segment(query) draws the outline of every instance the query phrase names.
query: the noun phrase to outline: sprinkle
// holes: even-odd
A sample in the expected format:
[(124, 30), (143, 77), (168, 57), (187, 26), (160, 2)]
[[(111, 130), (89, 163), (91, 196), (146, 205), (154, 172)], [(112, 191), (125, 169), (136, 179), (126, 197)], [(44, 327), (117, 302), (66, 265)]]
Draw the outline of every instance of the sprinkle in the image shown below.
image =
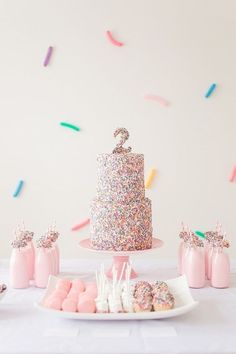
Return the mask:
[(150, 188), (154, 177), (156, 175), (156, 171), (155, 169), (151, 169), (149, 172), (147, 179), (145, 183), (145, 189), (146, 189)]
[(70, 128), (76, 131), (80, 131), (80, 128), (76, 126), (69, 123), (63, 122), (61, 122), (60, 125), (64, 127)]
[(82, 228), (90, 223), (90, 219), (88, 219), (90, 218), (86, 219), (78, 224), (74, 226), (73, 226), (71, 230), (74, 231), (76, 231)]
[(148, 100), (152, 100), (156, 101), (162, 105), (163, 106), (169, 106), (170, 103), (167, 100), (160, 96), (152, 94), (148, 94), (143, 97)]
[(216, 86), (216, 85), (214, 82), (209, 88), (205, 95), (205, 99), (206, 98), (210, 97), (214, 90), (215, 90)]
[(124, 45), (122, 42), (120, 42), (113, 38), (113, 36), (110, 31), (106, 31), (107, 36), (109, 40), (113, 45), (118, 46), (120, 47)]
[(229, 178), (230, 183), (231, 182), (234, 182), (236, 178), (236, 164), (233, 169)]
[(195, 233), (197, 236), (205, 239), (206, 238), (204, 233), (203, 233), (200, 231), (195, 231)]
[(48, 49), (47, 54), (44, 61), (43, 65), (46, 66), (48, 65), (52, 54), (53, 48), (51, 45)]
[(13, 197), (18, 197), (18, 196), (20, 193), (23, 186), (24, 182), (23, 180), (20, 180), (15, 191), (13, 195)]

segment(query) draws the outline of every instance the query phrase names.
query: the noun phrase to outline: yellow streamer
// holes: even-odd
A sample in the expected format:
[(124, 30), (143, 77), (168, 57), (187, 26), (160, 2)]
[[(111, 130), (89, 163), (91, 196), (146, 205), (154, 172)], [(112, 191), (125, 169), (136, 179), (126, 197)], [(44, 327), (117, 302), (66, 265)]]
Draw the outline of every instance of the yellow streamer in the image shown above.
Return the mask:
[(151, 169), (149, 172), (147, 179), (145, 183), (145, 189), (146, 189), (150, 188), (152, 183), (157, 171), (155, 170), (157, 169)]

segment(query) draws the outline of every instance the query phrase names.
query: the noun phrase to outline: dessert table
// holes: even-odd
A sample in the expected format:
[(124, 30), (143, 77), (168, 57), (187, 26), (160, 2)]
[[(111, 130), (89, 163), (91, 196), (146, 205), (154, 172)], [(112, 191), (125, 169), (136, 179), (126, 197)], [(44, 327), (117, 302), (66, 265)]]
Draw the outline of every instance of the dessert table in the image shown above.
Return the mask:
[[(231, 287), (227, 289), (215, 289), (208, 286), (202, 289), (191, 289), (192, 294), (195, 300), (199, 301), (199, 305), (191, 312), (179, 317), (149, 321), (109, 321), (105, 322), (68, 320), (55, 317), (37, 309), (34, 305), (42, 296), (45, 290), (32, 287), (21, 290), (11, 289), (9, 285), (5, 296), (0, 303), (0, 354), (73, 354), (77, 353), (84, 354), (91, 353), (98, 354), (102, 353), (113, 354), (143, 354), (147, 353), (154, 354), (205, 354), (209, 353), (213, 354), (236, 353), (236, 268), (233, 268), (231, 276)], [(134, 262), (135, 268), (139, 274), (139, 278), (146, 279), (167, 279), (177, 277), (177, 272), (173, 264), (155, 259), (142, 259), (136, 258)], [(100, 267), (101, 259), (79, 259), (62, 261), (62, 272), (63, 276), (71, 274), (76, 275), (87, 281), (94, 278), (94, 271)], [(8, 265), (6, 261), (0, 261), (0, 282), (8, 283)], [(105, 267), (110, 265), (110, 259), (104, 259)]]

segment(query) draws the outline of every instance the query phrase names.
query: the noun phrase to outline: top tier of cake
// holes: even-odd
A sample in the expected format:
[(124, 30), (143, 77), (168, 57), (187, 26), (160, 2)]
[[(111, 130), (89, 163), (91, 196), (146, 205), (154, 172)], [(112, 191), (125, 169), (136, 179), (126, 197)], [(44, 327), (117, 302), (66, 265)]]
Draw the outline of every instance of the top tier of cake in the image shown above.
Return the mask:
[(97, 159), (98, 165), (98, 173), (97, 196), (98, 199), (105, 202), (116, 202), (127, 203), (139, 201), (145, 197), (144, 180), (144, 158), (143, 154), (127, 153), (123, 154), (115, 153), (110, 154), (100, 154)]

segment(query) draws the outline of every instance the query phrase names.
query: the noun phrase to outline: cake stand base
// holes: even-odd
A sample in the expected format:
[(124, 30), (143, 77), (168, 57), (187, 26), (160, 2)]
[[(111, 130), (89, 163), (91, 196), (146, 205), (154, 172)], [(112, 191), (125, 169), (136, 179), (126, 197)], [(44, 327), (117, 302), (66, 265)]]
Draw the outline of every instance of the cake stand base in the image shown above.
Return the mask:
[[(114, 266), (117, 271), (118, 275), (118, 280), (120, 276), (122, 269), (124, 263), (129, 264), (130, 264), (129, 256), (135, 255), (133, 256), (142, 255), (145, 253), (148, 253), (155, 252), (157, 248), (158, 248), (162, 247), (163, 243), (163, 241), (159, 239), (155, 238), (152, 238), (152, 248), (144, 250), (124, 251), (109, 251), (97, 250), (92, 247), (90, 242), (90, 238), (79, 241), (79, 245), (80, 247), (90, 252), (94, 252), (99, 253), (103, 255), (109, 255), (113, 257), (113, 264), (111, 268), (106, 273), (107, 277), (112, 278), (112, 269)], [(136, 278), (138, 275), (132, 268), (130, 278), (132, 279)], [(123, 280), (124, 278), (124, 274), (122, 278)]]
[[(121, 279), (124, 280), (125, 278), (125, 271), (128, 263), (130, 265), (129, 256), (113, 256), (113, 263), (111, 267), (106, 273), (107, 277), (109, 278), (113, 278), (113, 274), (112, 272), (113, 266), (117, 272), (117, 276), (119, 280), (120, 277), (122, 272), (123, 266), (124, 268), (123, 274)], [(131, 269), (130, 279), (133, 279), (137, 277), (138, 276), (134, 269)], [(124, 265), (125, 263), (125, 267)]]

